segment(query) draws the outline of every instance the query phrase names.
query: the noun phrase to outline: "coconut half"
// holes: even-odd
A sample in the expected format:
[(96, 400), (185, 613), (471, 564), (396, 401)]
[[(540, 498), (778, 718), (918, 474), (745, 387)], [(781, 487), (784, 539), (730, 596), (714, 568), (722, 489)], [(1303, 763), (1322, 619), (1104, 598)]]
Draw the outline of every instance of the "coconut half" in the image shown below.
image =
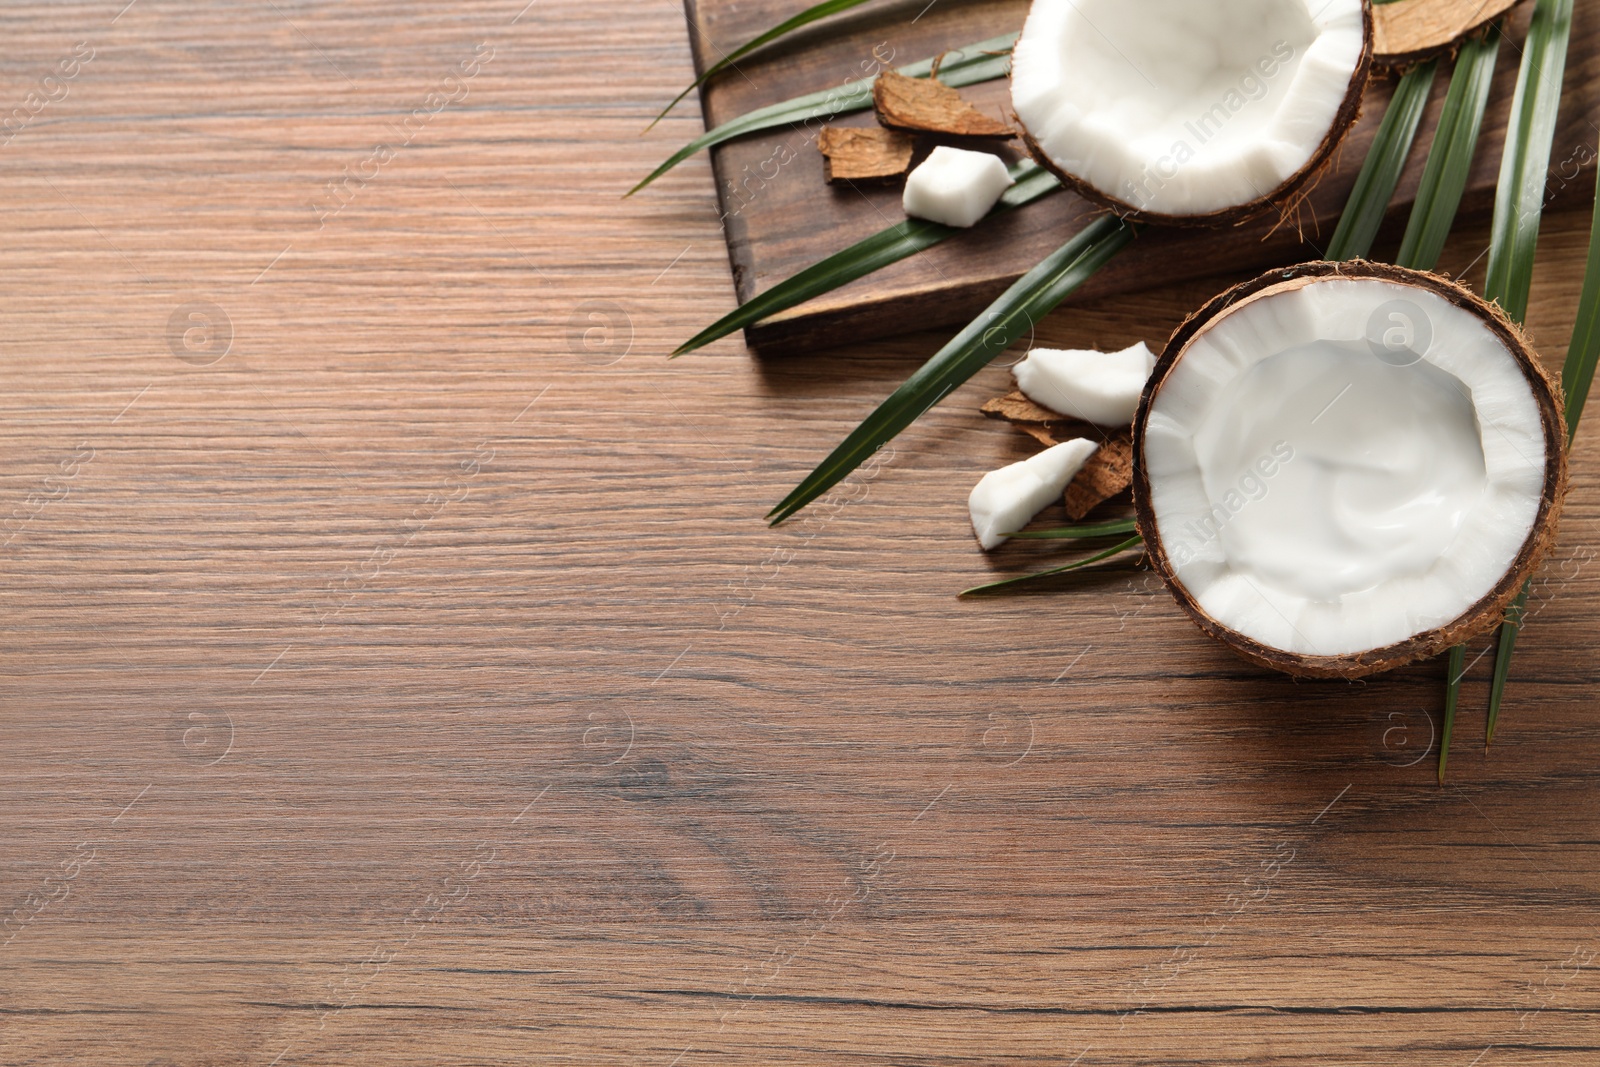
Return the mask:
[(1129, 217), (1174, 225), (1209, 226), (1240, 222), (1294, 198), (1326, 163), (1357, 117), (1373, 61), (1373, 23), (1368, 0), (1034, 0), (1012, 60), (1012, 105), (1034, 157), (1080, 193)]
[(1134, 428), (1134, 491), (1138, 522), (1154, 568), (1201, 629), (1251, 662), (1304, 677), (1359, 678), (1438, 654), (1496, 625), (1553, 540), (1566, 480), (1565, 425), (1554, 387), (1517, 329), (1495, 308), (1460, 286), (1431, 275), (1375, 263), (1315, 263), (1270, 273), (1223, 294), (1178, 329), (1159, 361), (1143, 395)]

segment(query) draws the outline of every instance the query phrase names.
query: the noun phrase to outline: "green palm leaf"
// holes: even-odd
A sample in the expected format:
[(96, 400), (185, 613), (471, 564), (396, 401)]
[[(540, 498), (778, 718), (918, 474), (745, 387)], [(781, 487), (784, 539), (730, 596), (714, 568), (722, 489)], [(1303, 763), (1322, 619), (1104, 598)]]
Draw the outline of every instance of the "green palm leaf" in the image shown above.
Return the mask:
[[(1485, 289), (1487, 298), (1497, 301), (1511, 318), (1520, 323), (1525, 318), (1532, 285), (1532, 272), (1544, 202), (1545, 184), (1561, 96), (1571, 30), (1573, 0), (1537, 0), (1523, 54), (1498, 185)], [(1487, 738), (1492, 738), (1531, 582), (1525, 586), (1500, 629), (1489, 707)]]
[[(834, 117), (872, 107), (872, 78), (852, 80), (839, 87), (808, 94), (755, 110), (718, 126), (681, 148), (625, 195), (631, 196), (700, 151), (752, 133)], [(1012, 32), (945, 53), (946, 60), (940, 67), (940, 81), (957, 88), (1003, 77), (1008, 72), (1009, 52), (1019, 35)], [(935, 56), (898, 69), (899, 73), (912, 77), (929, 77), (935, 61)]]
[(961, 593), (962, 597), (990, 594), (994, 592), (1009, 590), (1025, 583), (1029, 583), (1053, 576), (1082, 569), (1109, 559), (1141, 544), (1141, 537), (1134, 536), (1110, 548), (1084, 559), (1062, 566), (968, 589)]
[(1497, 300), (1510, 318), (1520, 323), (1526, 315), (1548, 169), (1562, 90), (1574, 0), (1538, 0), (1528, 35), (1514, 99), (1498, 186), (1485, 290), (1490, 299)]
[(977, 319), (958, 334), (883, 403), (766, 517), (775, 524), (788, 518), (843, 479), (902, 430), (1001, 353), (1099, 269), (1135, 236), (1135, 228), (1110, 215), (1096, 220), (1016, 282)]
[(1123, 519), (1041, 531), (1012, 533), (1006, 536), (1016, 539), (1052, 540), (1066, 540), (1089, 539), (1123, 535), (1137, 531), (1136, 521), (1132, 519)]
[(1431, 271), (1437, 263), (1454, 222), (1468, 181), (1488, 100), (1499, 49), (1499, 32), (1491, 30), (1489, 36), (1474, 36), (1462, 45), (1439, 125), (1397, 261), (1399, 265)]
[(1407, 71), (1398, 85), (1350, 196), (1325, 256), (1328, 260), (1340, 261), (1367, 255), (1378, 233), (1414, 142), (1437, 69), (1437, 60)]
[[(855, 280), (957, 235), (961, 230), (925, 220), (908, 218), (806, 269), (746, 302), (677, 348), (672, 355), (680, 356)], [(1012, 210), (1063, 188), (1055, 176), (1029, 159), (1012, 166), (1010, 173), (1016, 183), (1004, 194), (994, 213)]]
[[(1600, 188), (1597, 188), (1596, 208), (1594, 212), (1589, 253), (1577, 320), (1562, 374), (1570, 445), (1575, 438), (1600, 356)], [(1526, 586), (1508, 611), (1506, 624), (1501, 626), (1492, 683), (1485, 745), (1492, 744), (1516, 639), (1524, 617), (1530, 589)]]
[[(1457, 59), (1450, 86), (1397, 261), (1399, 265), (1420, 270), (1433, 270), (1456, 218), (1478, 142), (1499, 48), (1495, 29), (1464, 43)], [(1442, 784), (1451, 746), (1463, 672), (1458, 661), (1464, 659), (1464, 646), (1451, 650), (1451, 668), (1447, 677), (1446, 705), (1448, 709), (1441, 735), (1438, 774)]]
[(809, 24), (856, 7), (867, 0), (824, 0), (729, 52), (723, 54), (723, 58), (712, 65), (681, 92), (658, 114), (647, 129), (652, 128), (691, 92), (731, 67), (740, 59), (759, 48)]
[(1562, 375), (1570, 442), (1575, 437), (1600, 355), (1600, 187), (1597, 187), (1596, 205), (1588, 259), (1578, 316)]
[(1507, 610), (1505, 619), (1498, 631), (1496, 653), (1491, 684), (1490, 702), (1485, 735), (1485, 750), (1492, 744), (1498, 721), (1502, 697), (1508, 677), (1516, 640), (1525, 617), (1527, 603), (1532, 584), (1526, 584)]

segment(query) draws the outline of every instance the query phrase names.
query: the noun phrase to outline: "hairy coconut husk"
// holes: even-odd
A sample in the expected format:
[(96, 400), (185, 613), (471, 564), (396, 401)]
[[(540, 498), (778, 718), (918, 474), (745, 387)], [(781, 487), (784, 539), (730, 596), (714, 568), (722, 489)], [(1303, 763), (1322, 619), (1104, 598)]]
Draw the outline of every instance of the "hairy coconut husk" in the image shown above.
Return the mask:
[[(1138, 526), (1154, 568), (1180, 605), (1206, 634), (1249, 662), (1303, 678), (1358, 679), (1432, 657), (1498, 626), (1510, 605), (1554, 543), (1567, 484), (1566, 423), (1556, 387), (1520, 330), (1497, 307), (1443, 276), (1358, 260), (1343, 263), (1317, 262), (1272, 271), (1223, 293), (1183, 323), (1172, 336), (1144, 390), (1134, 425), (1134, 500)], [(1144, 460), (1145, 434), (1154, 398), (1193, 340), (1228, 314), (1249, 303), (1332, 277), (1371, 278), (1422, 288), (1479, 317), (1511, 353), (1529, 385), (1539, 409), (1546, 448), (1546, 469), (1539, 510), (1528, 536), (1514, 562), (1489, 593), (1452, 622), (1387, 647), (1341, 656), (1302, 655), (1271, 648), (1240, 634), (1206, 613), (1178, 580), (1162, 543), (1151, 501), (1150, 483)]]
[(1175, 215), (1141, 209), (1101, 190), (1056, 164), (1039, 146), (1018, 117), (1017, 124), (1023, 141), (1033, 159), (1056, 176), (1065, 186), (1089, 201), (1105, 206), (1122, 219), (1172, 227), (1212, 229), (1240, 225), (1259, 217), (1276, 208), (1286, 218), (1310, 190), (1333, 160), (1336, 151), (1360, 116), (1363, 98), (1373, 70), (1374, 44), (1373, 6), (1370, 0), (1362, 0), (1364, 16), (1364, 46), (1345, 97), (1322, 143), (1302, 168), (1273, 191), (1248, 203), (1204, 214)]
[(1094, 508), (1126, 491), (1131, 486), (1133, 474), (1133, 453), (1131, 428), (1119, 431), (1103, 442), (1067, 487), (1064, 498), (1068, 518), (1075, 522), (1084, 519)]
[[(1001, 418), (1018, 425), (1043, 424), (1058, 424), (1088, 428), (1088, 423), (1064, 415), (1037, 403), (1017, 389), (1003, 396), (994, 398), (984, 404), (980, 411), (993, 418)], [(1071, 437), (1086, 436), (1082, 433), (1071, 433)]]

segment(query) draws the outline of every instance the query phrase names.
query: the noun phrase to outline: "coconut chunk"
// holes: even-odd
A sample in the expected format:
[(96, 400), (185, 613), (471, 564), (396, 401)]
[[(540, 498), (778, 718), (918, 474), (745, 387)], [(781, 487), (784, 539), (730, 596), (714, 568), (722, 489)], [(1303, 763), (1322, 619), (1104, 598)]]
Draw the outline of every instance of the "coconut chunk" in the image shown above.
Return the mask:
[(1107, 427), (1127, 426), (1132, 422), (1143, 389), (1155, 364), (1155, 356), (1143, 341), (1121, 351), (1110, 353), (1086, 350), (1033, 349), (1013, 370), (1019, 388), (1030, 400), (1062, 414)]
[(991, 472), (980, 481), (969, 496), (969, 507), (973, 528), (984, 551), (992, 550), (1005, 542), (1009, 534), (1019, 531), (1039, 512), (1062, 496), (1067, 486), (1098, 448), (1097, 443), (1084, 439), (1075, 439), (1053, 447), (1031, 458)]
[(1180, 328), (1157, 365), (1135, 425), (1135, 499), (1142, 534), (1158, 573), (1202, 629), (1251, 661), (1302, 676), (1356, 678), (1437, 654), (1495, 626), (1550, 544), (1565, 487), (1564, 426), (1554, 388), (1525, 341), (1500, 313), (1468, 290), (1432, 275), (1357, 261), (1277, 270), (1223, 295)]
[(986, 215), (1013, 183), (1003, 162), (992, 154), (939, 145), (907, 178), (902, 204), (907, 215), (959, 228), (970, 227)]
[(1013, 54), (1012, 106), (1036, 158), (1086, 195), (1127, 214), (1180, 224), (1220, 224), (1259, 214), (1303, 188), (1353, 125), (1372, 64), (1372, 24), (1362, 0), (1035, 0)]

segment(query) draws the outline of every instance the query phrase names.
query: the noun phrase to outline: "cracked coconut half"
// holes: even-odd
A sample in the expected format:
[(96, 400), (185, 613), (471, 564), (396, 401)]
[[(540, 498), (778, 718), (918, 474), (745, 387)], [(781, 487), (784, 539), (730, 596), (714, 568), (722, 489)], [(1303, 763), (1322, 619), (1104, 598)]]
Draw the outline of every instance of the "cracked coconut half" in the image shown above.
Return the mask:
[(1237, 223), (1294, 200), (1323, 167), (1356, 119), (1372, 64), (1374, 23), (1366, 0), (1034, 0), (1012, 62), (1012, 105), (1034, 157), (1082, 194), (1129, 217), (1176, 225), (1203, 226)]
[(1358, 678), (1432, 656), (1494, 627), (1554, 539), (1566, 478), (1564, 421), (1554, 388), (1518, 330), (1471, 291), (1435, 276), (1374, 263), (1315, 263), (1272, 272), (1220, 296), (1179, 329), (1158, 362), (1140, 404), (1134, 430), (1136, 511), (1153, 566), (1201, 629), (1251, 662), (1305, 677)]

